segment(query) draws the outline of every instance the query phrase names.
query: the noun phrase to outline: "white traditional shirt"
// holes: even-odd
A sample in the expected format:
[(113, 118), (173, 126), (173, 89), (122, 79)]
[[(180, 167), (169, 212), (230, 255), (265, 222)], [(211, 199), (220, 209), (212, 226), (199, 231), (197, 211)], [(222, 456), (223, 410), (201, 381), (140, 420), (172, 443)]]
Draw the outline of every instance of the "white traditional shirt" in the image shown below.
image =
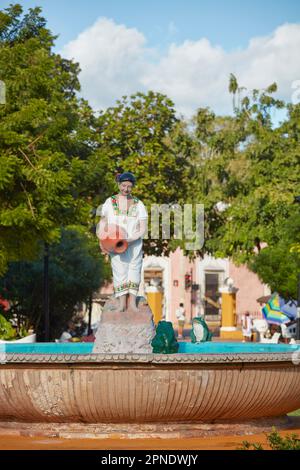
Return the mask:
[[(106, 199), (106, 200), (102, 206), (100, 213), (101, 217), (106, 217), (109, 225), (111, 224), (115, 224), (123, 228), (127, 232), (128, 238), (131, 238), (137, 231), (139, 227), (139, 221), (144, 219), (145, 221), (148, 217), (147, 209), (141, 200), (133, 196), (134, 202), (127, 211), (125, 210), (123, 211), (119, 208), (116, 196), (115, 195)], [(99, 233), (99, 223), (97, 229), (97, 236)]]
[(183, 321), (185, 320), (185, 311), (184, 307), (181, 307), (181, 306), (176, 309), (176, 316), (178, 320)]
[(72, 335), (67, 331), (64, 331), (60, 337), (59, 341), (62, 342), (68, 342), (72, 339)]

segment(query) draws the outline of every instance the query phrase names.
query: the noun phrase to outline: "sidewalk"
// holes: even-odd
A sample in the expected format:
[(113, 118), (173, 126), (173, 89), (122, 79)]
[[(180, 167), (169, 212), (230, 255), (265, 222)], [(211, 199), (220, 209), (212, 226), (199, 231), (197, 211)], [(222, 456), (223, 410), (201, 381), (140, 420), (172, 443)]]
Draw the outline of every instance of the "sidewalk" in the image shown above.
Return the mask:
[[(266, 436), (263, 434), (236, 436), (223, 436), (203, 438), (177, 439), (129, 439), (104, 439), (100, 440), (96, 439), (77, 439), (41, 438), (33, 438), (21, 436), (0, 436), (0, 450), (99, 450), (175, 450), (236, 450), (241, 446), (243, 441), (248, 441), (251, 443), (261, 443), (265, 449), (267, 449), (266, 440)], [(280, 436), (285, 436), (288, 434), (297, 433), (300, 437), (300, 426), (289, 430), (280, 431)]]

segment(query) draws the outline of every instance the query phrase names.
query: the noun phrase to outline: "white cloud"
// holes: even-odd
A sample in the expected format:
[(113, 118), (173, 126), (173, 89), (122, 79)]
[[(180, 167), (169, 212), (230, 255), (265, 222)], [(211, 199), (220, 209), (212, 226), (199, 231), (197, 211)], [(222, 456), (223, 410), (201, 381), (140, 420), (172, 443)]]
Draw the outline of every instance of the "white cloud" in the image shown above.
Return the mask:
[(228, 92), (229, 73), (233, 73), (237, 76), (239, 84), (248, 88), (263, 88), (275, 81), (279, 84), (279, 96), (290, 101), (293, 93), (292, 84), (295, 80), (300, 79), (300, 63), (298, 59), (300, 44), (300, 24), (285, 24), (280, 26), (269, 36), (253, 38), (246, 48), (227, 52), (220, 46), (213, 46), (206, 37), (195, 41), (187, 40), (180, 44), (171, 44), (163, 55), (146, 47), (146, 39), (143, 34), (135, 29), (116, 24), (113, 20), (101, 18), (92, 26), (83, 32), (73, 41), (67, 44), (61, 52), (65, 57), (73, 58), (80, 63), (82, 70), (80, 78), (82, 85), (82, 93), (96, 109), (104, 108), (112, 104), (123, 95), (150, 89), (167, 94), (175, 103), (177, 111), (190, 116), (199, 106), (209, 106), (218, 112), (231, 112), (231, 97)]
[(129, 29), (122, 25), (115, 24), (114, 21), (106, 18), (100, 18), (91, 27), (79, 34), (77, 38), (66, 45), (61, 52), (64, 57), (71, 58), (80, 63), (81, 72), (80, 79), (82, 86), (82, 93), (85, 98), (89, 100), (90, 104), (97, 109), (106, 107), (111, 105), (123, 95), (133, 93), (144, 86), (140, 83), (140, 78), (143, 74), (144, 62), (147, 55), (146, 43), (145, 36), (135, 29)]

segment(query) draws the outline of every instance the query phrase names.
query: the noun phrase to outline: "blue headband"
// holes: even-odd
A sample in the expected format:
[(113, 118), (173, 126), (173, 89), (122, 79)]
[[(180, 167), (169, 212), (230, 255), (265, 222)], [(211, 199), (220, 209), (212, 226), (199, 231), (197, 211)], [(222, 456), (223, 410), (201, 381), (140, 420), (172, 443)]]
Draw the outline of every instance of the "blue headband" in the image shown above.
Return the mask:
[(117, 176), (117, 182), (120, 183), (127, 181), (129, 181), (134, 185), (136, 182), (136, 180), (134, 176), (131, 172), (125, 172)]

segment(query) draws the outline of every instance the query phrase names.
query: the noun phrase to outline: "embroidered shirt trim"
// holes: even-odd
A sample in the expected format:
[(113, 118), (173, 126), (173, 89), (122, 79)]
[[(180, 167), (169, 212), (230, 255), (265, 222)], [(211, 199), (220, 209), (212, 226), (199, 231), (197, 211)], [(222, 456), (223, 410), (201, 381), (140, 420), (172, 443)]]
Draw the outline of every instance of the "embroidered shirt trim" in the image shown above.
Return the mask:
[(137, 205), (139, 201), (139, 199), (138, 198), (133, 196), (134, 203), (126, 210), (122, 210), (120, 209), (118, 204), (117, 195), (112, 195), (111, 198), (113, 208), (115, 215), (125, 215), (135, 217), (137, 214)]

